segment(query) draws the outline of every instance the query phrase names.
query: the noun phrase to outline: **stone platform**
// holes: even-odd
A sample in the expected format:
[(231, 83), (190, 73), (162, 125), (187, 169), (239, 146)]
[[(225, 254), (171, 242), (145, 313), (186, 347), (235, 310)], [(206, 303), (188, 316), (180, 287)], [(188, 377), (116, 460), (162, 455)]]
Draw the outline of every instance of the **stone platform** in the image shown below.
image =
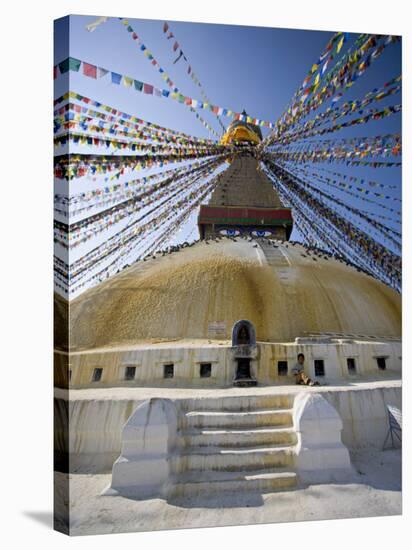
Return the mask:
[[(102, 473), (110, 471), (121, 450), (121, 437), (123, 426), (140, 404), (149, 399), (162, 398), (171, 400), (176, 407), (180, 418), (178, 434), (186, 449), (180, 458), (176, 459), (175, 470), (179, 472), (179, 462), (186, 461), (189, 470), (202, 470), (204, 465), (217, 464), (221, 461), (230, 466), (231, 475), (219, 481), (231, 483), (236, 477), (236, 465), (241, 464), (243, 470), (246, 462), (252, 471), (259, 471), (259, 464), (282, 467), (287, 466), (288, 445), (293, 445), (294, 435), (290, 433), (292, 404), (298, 393), (320, 394), (334, 407), (342, 420), (342, 443), (351, 450), (372, 448), (381, 449), (387, 430), (386, 405), (391, 404), (401, 409), (401, 380), (391, 379), (350, 383), (339, 383), (321, 387), (307, 387), (284, 385), (247, 388), (185, 389), (161, 388), (119, 388), (71, 390), (69, 399), (67, 391), (56, 389), (55, 394), (56, 418), (56, 440), (57, 454), (63, 457), (69, 455), (69, 471)], [(264, 485), (278, 482), (279, 477), (257, 478), (252, 472), (249, 482)], [(67, 435), (64, 430), (68, 407), (70, 422), (70, 431)]]
[[(71, 518), (71, 534), (83, 534), (192, 527), (387, 515), (401, 513), (401, 455), (399, 450), (381, 452), (387, 429), (386, 405), (391, 404), (401, 408), (401, 380), (368, 381), (353, 384), (339, 384), (321, 387), (279, 386), (215, 389), (121, 388), (71, 391), (67, 402), (67, 392), (56, 390), (56, 405), (58, 414), (70, 416), (70, 438), (56, 431), (57, 444), (64, 451), (64, 441), (70, 448)], [(336, 446), (342, 459), (350, 460), (350, 479), (309, 480), (301, 475), (306, 465), (316, 459), (317, 448), (316, 429), (308, 432), (316, 435), (309, 447), (301, 437), (305, 430), (296, 420), (297, 404), (301, 398), (323, 398), (339, 415), (342, 423), (330, 432), (338, 433), (349, 452), (337, 441), (322, 437), (323, 461), (335, 460), (329, 450)], [(108, 490), (113, 484), (112, 465), (130, 461), (135, 474), (146, 482), (163, 473), (154, 461), (163, 462), (168, 468), (166, 489), (154, 495), (134, 491), (127, 483), (119, 490)], [(176, 417), (178, 429), (170, 453), (168, 447), (154, 449), (164, 438), (164, 420), (155, 421), (147, 406), (147, 422), (134, 422), (126, 448), (122, 442), (122, 428), (144, 405), (153, 402), (170, 402), (172, 407), (166, 411), (167, 420)], [(56, 514), (65, 509), (62, 499), (67, 476), (56, 472)], [(309, 458), (298, 450), (311, 447)], [(134, 455), (136, 442), (143, 453)], [(325, 413), (322, 418), (328, 423), (331, 415)], [(148, 467), (143, 468), (140, 459), (147, 462)], [(306, 415), (306, 420), (317, 419), (312, 415)], [(326, 469), (334, 468), (330, 461)], [(145, 447), (151, 441), (152, 448)]]

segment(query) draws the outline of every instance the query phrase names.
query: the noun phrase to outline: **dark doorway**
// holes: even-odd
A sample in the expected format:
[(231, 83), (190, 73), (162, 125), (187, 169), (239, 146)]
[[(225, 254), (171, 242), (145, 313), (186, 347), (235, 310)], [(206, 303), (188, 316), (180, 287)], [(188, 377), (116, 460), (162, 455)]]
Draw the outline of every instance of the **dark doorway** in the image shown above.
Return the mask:
[(379, 369), (382, 370), (386, 370), (386, 357), (376, 357), (377, 364)]
[(356, 365), (355, 358), (347, 358), (347, 364), (348, 372), (351, 374), (355, 374), (356, 372)]
[(92, 378), (92, 382), (97, 382), (101, 381), (103, 368), (95, 368), (93, 372)]
[(320, 359), (316, 359), (314, 362), (315, 376), (323, 376), (325, 375), (324, 360)]
[(163, 378), (173, 378), (174, 376), (174, 364), (164, 364), (163, 367)]
[(236, 380), (249, 379), (251, 378), (250, 371), (250, 359), (248, 358), (238, 358), (237, 361)]
[(212, 367), (211, 363), (201, 363), (200, 366), (200, 377), (202, 378), (206, 378), (211, 377), (211, 373)]
[(278, 376), (287, 376), (288, 372), (288, 365), (287, 361), (278, 361)]
[(125, 370), (125, 380), (129, 381), (135, 379), (136, 369), (136, 367), (132, 366), (127, 366)]

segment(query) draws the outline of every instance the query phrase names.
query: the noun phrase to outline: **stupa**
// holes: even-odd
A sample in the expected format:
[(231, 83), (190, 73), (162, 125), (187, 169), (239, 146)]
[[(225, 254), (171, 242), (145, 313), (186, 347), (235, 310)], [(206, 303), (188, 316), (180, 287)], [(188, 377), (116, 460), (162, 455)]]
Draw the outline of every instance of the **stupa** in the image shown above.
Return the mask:
[[(244, 153), (235, 158), (223, 174), (208, 203), (200, 207), (198, 222), (201, 239), (195, 243), (186, 243), (169, 253), (160, 253), (144, 262), (137, 263), (70, 302), (70, 342), (57, 340), (56, 380), (78, 388), (118, 385), (218, 386), (292, 382), (291, 369), (299, 351), (306, 355), (308, 375), (323, 380), (400, 373), (401, 298), (394, 290), (326, 252), (288, 241), (293, 223), (291, 209), (284, 206), (269, 180), (262, 171), (251, 144), (260, 140), (261, 135), (259, 127), (237, 121), (229, 127), (224, 139), (244, 145)], [(67, 315), (63, 302), (56, 311)]]
[[(401, 297), (394, 290), (327, 252), (289, 241), (293, 222), (291, 210), (283, 204), (260, 168), (251, 143), (261, 137), (250, 125), (234, 124), (226, 134), (244, 142), (244, 152), (232, 160), (208, 202), (199, 210), (200, 241), (180, 245), (138, 262), (69, 302), (56, 298), (55, 370), (56, 398), (56, 462), (67, 470), (102, 472), (113, 470), (112, 489), (146, 495), (196, 494), (204, 490), (242, 490), (250, 486), (266, 492), (293, 486), (301, 479), (332, 479), (350, 473), (349, 456), (341, 441), (350, 448), (381, 445), (385, 436), (387, 403), (401, 405)], [(291, 372), (299, 353), (305, 354), (305, 373), (326, 387), (304, 389), (315, 394), (304, 400)], [(312, 439), (316, 429), (325, 435), (321, 443)], [(69, 336), (62, 330), (68, 318)], [(147, 465), (157, 459), (155, 471)], [(158, 472), (156, 480), (148, 472)], [(67, 410), (70, 418), (67, 431)]]

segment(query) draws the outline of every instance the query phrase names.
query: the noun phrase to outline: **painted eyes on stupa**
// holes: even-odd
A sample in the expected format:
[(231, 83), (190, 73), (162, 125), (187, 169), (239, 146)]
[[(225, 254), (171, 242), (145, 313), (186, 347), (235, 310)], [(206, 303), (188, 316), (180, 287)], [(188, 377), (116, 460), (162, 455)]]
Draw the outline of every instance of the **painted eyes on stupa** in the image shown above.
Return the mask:
[(256, 237), (267, 237), (273, 234), (271, 233), (273, 232), (266, 230), (255, 230), (251, 232), (252, 235)]
[(228, 236), (233, 237), (240, 235), (240, 231), (236, 229), (222, 229), (221, 231), (220, 229), (220, 234)]
[[(266, 230), (264, 229), (260, 230), (256, 229), (257, 230), (251, 230), (250, 233), (247, 230), (242, 233), (245, 235), (250, 234), (251, 236), (256, 237), (268, 237), (272, 235), (272, 233), (270, 230)], [(222, 229), (218, 232), (222, 235), (228, 236), (231, 237), (235, 237), (241, 234), (241, 230), (237, 229)]]

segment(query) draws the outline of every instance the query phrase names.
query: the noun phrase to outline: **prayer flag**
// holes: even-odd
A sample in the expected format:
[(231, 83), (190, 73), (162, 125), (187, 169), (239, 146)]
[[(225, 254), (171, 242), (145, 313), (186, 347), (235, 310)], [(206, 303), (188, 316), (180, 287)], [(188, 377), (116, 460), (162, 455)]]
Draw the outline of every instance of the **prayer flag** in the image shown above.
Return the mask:
[(97, 72), (97, 77), (100, 78), (104, 77), (109, 71), (101, 67), (98, 67)]
[(144, 83), (143, 89), (143, 93), (152, 95), (153, 93), (153, 86), (148, 84)]
[(303, 82), (301, 87), (303, 88), (310, 82), (311, 78), (310, 74), (309, 76), (307, 76)]
[(331, 101), (333, 103), (337, 102), (338, 101), (339, 101), (342, 96), (342, 93), (340, 93), (336, 95)]
[(177, 63), (183, 55), (183, 51), (181, 49), (179, 55), (173, 62), (173, 64)]
[(117, 84), (119, 85), (121, 81), (122, 75), (114, 72), (111, 72), (111, 80), (113, 84)]
[(93, 22), (87, 25), (86, 24), (86, 28), (89, 32), (93, 32), (100, 24), (105, 23), (108, 19), (108, 17), (99, 17)]
[(134, 86), (136, 90), (141, 92), (143, 88), (143, 83), (137, 80), (134, 80)]
[(81, 61), (77, 59), (70, 57), (58, 64), (60, 71), (61, 74), (63, 74), (69, 71), (69, 70), (78, 72), (81, 64)]
[(331, 57), (329, 57), (325, 62), (322, 68), (321, 72), (322, 76), (323, 76), (327, 68), (330, 61), (331, 61)]
[(97, 77), (97, 67), (93, 65), (83, 62), (83, 74), (86, 76), (96, 79)]
[(336, 49), (336, 53), (339, 53), (344, 43), (345, 39), (345, 35), (343, 35), (338, 44)]

